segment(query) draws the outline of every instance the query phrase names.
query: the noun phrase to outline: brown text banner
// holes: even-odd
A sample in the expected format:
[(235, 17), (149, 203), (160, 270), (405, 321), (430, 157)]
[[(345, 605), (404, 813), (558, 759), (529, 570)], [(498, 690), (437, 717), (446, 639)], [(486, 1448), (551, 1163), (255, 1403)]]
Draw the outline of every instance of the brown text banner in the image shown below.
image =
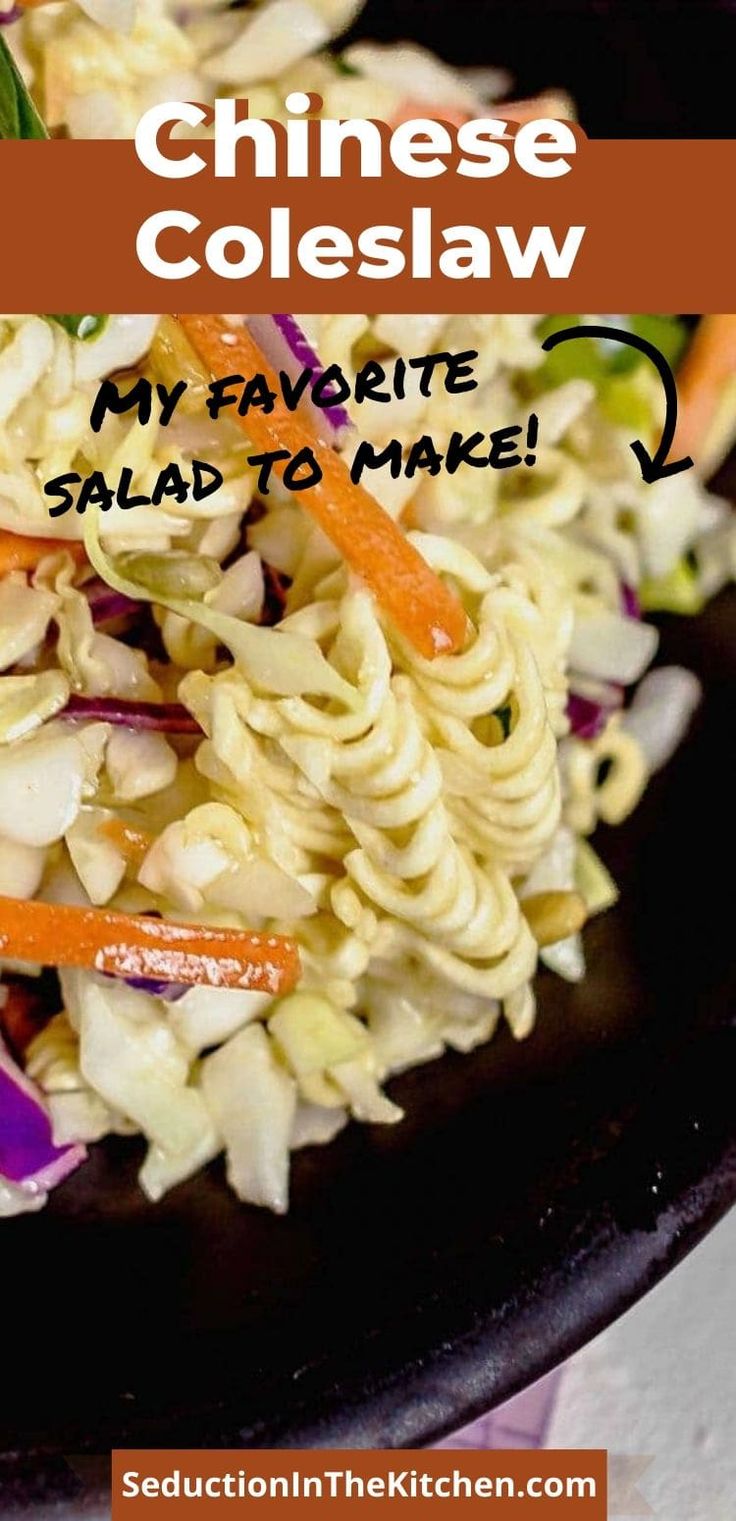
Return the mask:
[[(494, 311), (719, 311), (733, 309), (736, 284), (731, 236), (729, 187), (736, 181), (736, 140), (583, 140), (567, 176), (534, 182), (516, 166), (494, 181), (470, 181), (449, 173), (430, 180), (409, 179), (391, 164), (377, 181), (344, 175), (340, 180), (216, 179), (209, 168), (188, 179), (160, 179), (141, 165), (131, 142), (5, 142), (0, 144), (4, 213), (0, 258), (3, 309), (64, 311), (271, 310)], [(486, 237), (491, 269), (472, 278), (451, 278), (439, 267), (450, 227), (456, 242), (468, 224)], [(362, 275), (358, 240), (365, 229), (388, 226), (405, 263), (391, 279)], [(154, 214), (182, 212), (184, 226), (167, 226), (154, 241), (168, 277), (145, 270), (136, 252), (140, 227)], [(535, 229), (546, 229), (558, 253), (567, 246), (570, 274), (554, 276), (541, 256), (533, 258)], [(262, 246), (262, 259), (251, 275), (228, 279), (210, 263), (253, 264)], [(480, 271), (486, 255), (478, 251), (472, 266)], [(186, 260), (184, 279), (170, 276)], [(212, 144), (196, 145), (207, 160)]]
[(511, 1451), (343, 1451), (243, 1450), (117, 1451), (112, 1453), (112, 1521), (141, 1521), (148, 1517), (191, 1517), (258, 1516), (263, 1521), (288, 1521), (304, 1515), (346, 1521), (353, 1515), (382, 1519), (412, 1511), (413, 1518), (428, 1508), (471, 1521), (490, 1515), (500, 1521), (607, 1521), (607, 1462), (604, 1450)]

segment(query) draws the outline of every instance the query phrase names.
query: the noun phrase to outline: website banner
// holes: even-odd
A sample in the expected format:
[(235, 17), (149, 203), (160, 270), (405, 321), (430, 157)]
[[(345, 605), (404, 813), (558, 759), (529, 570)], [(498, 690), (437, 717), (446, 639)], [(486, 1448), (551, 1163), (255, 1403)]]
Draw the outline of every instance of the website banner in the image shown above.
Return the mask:
[(157, 1451), (114, 1451), (112, 1458), (112, 1521), (145, 1521), (150, 1518), (257, 1516), (263, 1521), (283, 1521), (303, 1515), (344, 1521), (354, 1514), (380, 1520), (409, 1510), (414, 1518), (443, 1502), (465, 1521), (478, 1521), (491, 1511), (496, 1521), (588, 1521), (607, 1521), (606, 1452), (597, 1450), (541, 1452), (518, 1450), (498, 1452), (352, 1451), (288, 1452), (280, 1451)]

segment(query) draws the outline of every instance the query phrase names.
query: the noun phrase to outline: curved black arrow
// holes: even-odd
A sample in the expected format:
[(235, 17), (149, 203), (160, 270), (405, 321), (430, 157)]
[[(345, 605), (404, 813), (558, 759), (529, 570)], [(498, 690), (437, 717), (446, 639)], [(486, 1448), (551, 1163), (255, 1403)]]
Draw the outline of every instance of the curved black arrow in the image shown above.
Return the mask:
[(678, 408), (676, 384), (670, 366), (659, 350), (648, 340), (628, 330), (602, 325), (577, 325), (552, 333), (542, 342), (542, 348), (548, 351), (565, 341), (578, 338), (593, 338), (623, 342), (641, 352), (653, 362), (659, 373), (665, 391), (666, 409), (662, 438), (655, 452), (652, 456), (640, 440), (633, 441), (630, 446), (639, 463), (643, 480), (649, 484), (668, 476), (673, 476), (693, 466), (693, 460), (689, 455), (671, 463), (665, 463), (674, 439)]

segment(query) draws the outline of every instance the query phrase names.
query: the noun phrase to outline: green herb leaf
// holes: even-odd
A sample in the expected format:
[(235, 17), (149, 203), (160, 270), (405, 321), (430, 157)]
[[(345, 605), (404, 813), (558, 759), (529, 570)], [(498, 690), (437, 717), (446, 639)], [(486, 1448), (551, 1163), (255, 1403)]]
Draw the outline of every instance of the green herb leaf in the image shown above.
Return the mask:
[(57, 323), (71, 336), (81, 340), (92, 340), (100, 336), (108, 321), (108, 315), (76, 314), (47, 314), (49, 318)]
[(360, 71), (346, 60), (343, 55), (336, 53), (331, 53), (331, 59), (337, 74), (346, 77), (360, 77)]
[(0, 35), (0, 139), (12, 140), (25, 139), (46, 139), (48, 134), (30, 96), (5, 40)]

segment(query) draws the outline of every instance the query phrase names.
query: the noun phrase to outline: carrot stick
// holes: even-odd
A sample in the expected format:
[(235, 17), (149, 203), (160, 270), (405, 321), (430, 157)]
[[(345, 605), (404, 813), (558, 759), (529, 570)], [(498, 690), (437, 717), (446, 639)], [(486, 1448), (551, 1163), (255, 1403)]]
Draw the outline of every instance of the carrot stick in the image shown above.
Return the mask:
[(297, 981), (300, 974), (300, 954), (294, 942), (281, 936), (202, 925), (189, 925), (145, 916), (127, 915), (106, 910), (23, 900), (2, 896), (0, 900), (0, 956), (56, 966), (75, 966), (123, 977), (144, 977), (192, 984), (266, 991), (274, 995), (286, 993)]
[[(574, 120), (574, 104), (563, 91), (549, 91), (536, 97), (508, 102), (496, 102), (483, 113), (521, 125), (527, 122), (545, 118), (564, 120)], [(407, 121), (428, 118), (442, 121), (458, 128), (471, 118), (470, 112), (462, 107), (430, 103), (408, 96), (399, 105), (389, 120), (389, 125), (393, 129)]]
[[(214, 377), (222, 379), (235, 374), (263, 374), (276, 399), (272, 413), (255, 410), (235, 419), (259, 451), (288, 450), (292, 457), (308, 446), (322, 468), (322, 480), (304, 492), (304, 505), (356, 573), (360, 575), (396, 626), (422, 655), (428, 658), (460, 648), (466, 639), (467, 614), (454, 594), (426, 563), (393, 520), (363, 487), (352, 482), (345, 460), (318, 439), (300, 415), (290, 412), (281, 397), (278, 379), (244, 325), (232, 328), (218, 315), (179, 315), (179, 322), (193, 348)], [(284, 460), (274, 464), (277, 473), (283, 475)]]
[(83, 542), (28, 536), (0, 529), (0, 576), (18, 570), (26, 571), (35, 569), (46, 555), (63, 550), (67, 551), (78, 565), (87, 559)]
[(716, 314), (702, 317), (678, 371), (677, 380), (679, 407), (678, 423), (672, 453), (673, 458), (688, 453), (694, 458), (704, 448), (725, 384), (736, 375), (736, 314)]
[(551, 91), (535, 97), (515, 101), (495, 103), (492, 110), (498, 118), (522, 125), (528, 122), (546, 118), (561, 120), (574, 120), (575, 112), (572, 100), (563, 91)]
[(440, 120), (458, 128), (470, 119), (468, 111), (461, 107), (429, 103), (409, 96), (403, 100), (389, 119), (388, 124), (393, 130), (404, 122), (420, 119)]

